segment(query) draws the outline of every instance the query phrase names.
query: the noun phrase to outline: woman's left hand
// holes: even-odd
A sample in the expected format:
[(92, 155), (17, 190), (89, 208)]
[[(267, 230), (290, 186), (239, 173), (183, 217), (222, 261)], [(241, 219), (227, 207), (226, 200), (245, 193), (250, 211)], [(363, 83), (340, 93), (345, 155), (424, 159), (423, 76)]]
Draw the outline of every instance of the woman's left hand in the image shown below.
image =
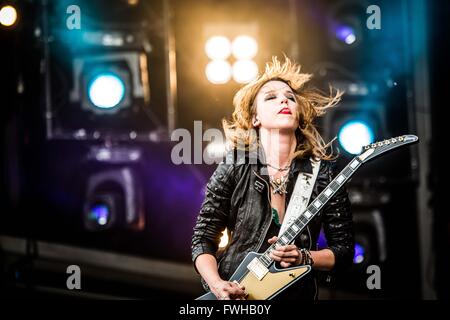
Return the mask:
[[(295, 265), (299, 265), (302, 258), (301, 254), (299, 250), (296, 245), (290, 244), (292, 245), (278, 246), (270, 253), (270, 257), (275, 261), (280, 262), (280, 265), (284, 268), (289, 267)], [(275, 236), (268, 240), (271, 245), (277, 241), (278, 237)]]

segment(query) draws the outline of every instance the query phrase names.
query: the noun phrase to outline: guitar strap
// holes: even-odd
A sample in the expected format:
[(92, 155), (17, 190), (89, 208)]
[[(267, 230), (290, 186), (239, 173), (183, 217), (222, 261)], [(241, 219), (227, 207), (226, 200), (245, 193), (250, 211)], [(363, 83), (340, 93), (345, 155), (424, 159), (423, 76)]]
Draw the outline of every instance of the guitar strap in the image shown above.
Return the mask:
[(299, 173), (294, 188), (293, 193), (291, 196), (287, 210), (281, 227), (278, 236), (280, 236), (307, 208), (319, 170), (321, 161), (315, 161), (311, 159), (312, 170), (312, 174), (304, 173), (303, 172)]

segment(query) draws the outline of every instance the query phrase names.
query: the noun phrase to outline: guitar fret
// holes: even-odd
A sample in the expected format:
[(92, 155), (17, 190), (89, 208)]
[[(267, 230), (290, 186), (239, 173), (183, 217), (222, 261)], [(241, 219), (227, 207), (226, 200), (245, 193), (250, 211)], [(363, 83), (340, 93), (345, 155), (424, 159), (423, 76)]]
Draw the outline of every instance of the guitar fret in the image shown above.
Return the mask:
[(347, 166), (343, 171), (344, 172), (342, 172), (345, 177), (347, 178), (352, 173), (352, 169), (351, 171), (350, 167)]
[(270, 258), (267, 257), (266, 254), (263, 254), (260, 259), (265, 266), (268, 267), (266, 266), (270, 265), (271, 261)]
[(317, 198), (323, 203), (327, 201), (328, 200), (326, 195), (324, 194), (321, 195)]
[(293, 236), (292, 231), (290, 229), (289, 227), (288, 230), (287, 228), (285, 232), (289, 238), (292, 238)]
[(313, 215), (317, 213), (318, 211), (316, 207), (310, 205), (308, 208), (308, 211)]
[(334, 181), (330, 184), (330, 188), (334, 191), (335, 191), (339, 188), (339, 184), (335, 181)]

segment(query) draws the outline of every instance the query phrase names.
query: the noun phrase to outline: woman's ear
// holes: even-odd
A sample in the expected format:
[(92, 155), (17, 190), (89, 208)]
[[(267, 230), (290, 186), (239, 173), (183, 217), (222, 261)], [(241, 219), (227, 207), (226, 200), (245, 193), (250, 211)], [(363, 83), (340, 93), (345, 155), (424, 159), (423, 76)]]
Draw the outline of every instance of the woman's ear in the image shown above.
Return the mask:
[(258, 118), (256, 117), (258, 116), (254, 116), (252, 122), (253, 126), (256, 127), (260, 125), (260, 122)]

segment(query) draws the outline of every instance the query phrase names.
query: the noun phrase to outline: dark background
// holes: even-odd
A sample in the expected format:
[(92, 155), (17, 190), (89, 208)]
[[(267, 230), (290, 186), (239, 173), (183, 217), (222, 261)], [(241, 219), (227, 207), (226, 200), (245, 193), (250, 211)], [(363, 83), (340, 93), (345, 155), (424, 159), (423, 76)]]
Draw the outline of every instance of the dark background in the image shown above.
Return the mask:
[[(346, 273), (323, 283), (323, 299), (444, 299), (449, 297), (448, 285), (449, 219), (443, 203), (444, 179), (444, 112), (447, 102), (449, 1), (277, 1), (138, 1), (136, 6), (124, 1), (47, 1), (29, 1), (10, 1), (19, 10), (19, 20), (13, 28), (0, 28), (1, 112), (1, 146), (0, 235), (1, 292), (7, 296), (77, 296), (65, 287), (68, 264), (80, 265), (83, 272), (83, 289), (79, 296), (86, 298), (118, 297), (159, 298), (171, 297), (192, 298), (202, 292), (190, 261), (190, 236), (203, 197), (204, 187), (216, 165), (172, 164), (171, 151), (176, 142), (170, 141), (168, 122), (172, 120), (175, 128), (185, 128), (194, 136), (194, 121), (202, 121), (202, 129), (221, 128), (221, 120), (232, 113), (232, 96), (241, 85), (232, 81), (224, 85), (212, 85), (203, 74), (208, 61), (204, 48), (204, 23), (258, 24), (259, 51), (254, 60), (262, 71), (265, 62), (284, 53), (302, 64), (303, 71), (315, 74), (311, 84), (326, 91), (329, 83), (337, 87), (351, 83), (364, 83), (370, 91), (365, 95), (346, 94), (340, 106), (317, 123), (326, 141), (332, 140), (347, 117), (361, 116), (374, 124), (376, 141), (408, 133), (419, 135), (421, 144), (399, 150), (363, 167), (348, 185), (353, 204), (357, 240), (366, 245), (366, 260)], [(69, 99), (74, 83), (72, 60), (85, 55), (112, 52), (109, 48), (83, 46), (75, 31), (65, 30), (66, 9), (69, 4), (79, 4), (82, 14), (82, 30), (119, 30), (143, 38), (152, 48), (147, 54), (151, 99), (147, 106), (137, 98), (135, 112), (106, 118), (84, 111)], [(123, 210), (119, 206), (117, 228), (94, 232), (85, 229), (82, 206), (86, 203), (86, 186), (96, 173), (127, 168), (134, 173), (142, 191), (145, 225), (139, 231), (122, 222)], [(142, 156), (138, 161), (110, 163), (96, 161), (88, 156), (94, 146), (109, 146), (140, 150)], [(359, 26), (356, 46), (338, 44), (330, 31), (330, 21), (341, 20)], [(371, 291), (365, 287), (366, 267), (371, 264), (379, 265), (382, 271), (382, 289)], [(382, 30), (370, 30), (365, 27), (367, 5), (381, 7)], [(168, 114), (170, 77), (176, 80), (175, 115)], [(167, 41), (173, 41), (176, 66), (169, 77)], [(82, 126), (88, 133), (87, 138), (75, 139), (72, 133)], [(51, 109), (53, 137), (49, 139), (46, 112)], [(375, 216), (381, 218), (383, 245), (374, 220)], [(125, 138), (130, 130), (138, 130), (138, 139)], [(430, 227), (420, 228), (421, 217), (426, 217)], [(137, 49), (131, 45), (116, 52), (129, 52)], [(91, 138), (96, 130), (102, 131), (100, 138)], [(342, 165), (351, 157), (343, 152)], [(426, 242), (426, 257), (419, 246)], [(170, 13), (170, 19), (165, 20), (165, 7)], [(135, 263), (136, 269), (125, 266)]]

